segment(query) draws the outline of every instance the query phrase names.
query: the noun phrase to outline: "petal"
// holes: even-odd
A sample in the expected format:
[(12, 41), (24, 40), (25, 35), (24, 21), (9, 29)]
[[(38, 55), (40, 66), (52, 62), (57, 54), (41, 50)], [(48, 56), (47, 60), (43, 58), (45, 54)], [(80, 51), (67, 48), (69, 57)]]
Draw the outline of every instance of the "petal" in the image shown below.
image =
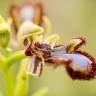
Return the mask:
[(35, 6), (35, 16), (33, 22), (34, 20), (34, 23), (41, 26), (42, 25), (42, 21), (44, 20), (42, 20), (45, 13), (44, 14), (43, 6), (42, 2), (37, 2)]
[[(44, 30), (43, 28), (35, 24), (34, 24), (30, 21), (26, 21), (22, 23), (18, 31), (17, 37), (19, 45), (20, 45), (20, 47), (24, 49), (26, 47), (26, 43), (24, 42), (26, 39), (30, 41), (28, 41), (29, 43), (27, 45), (30, 43), (35, 43), (33, 42), (37, 40), (36, 36), (38, 36), (42, 34)], [(34, 37), (35, 35), (35, 39)], [(25, 44), (25, 45), (24, 46), (24, 44)]]
[(52, 49), (52, 54), (61, 54), (72, 53), (78, 49), (80, 48), (78, 47), (81, 47), (84, 43), (85, 45), (85, 38), (79, 37), (78, 38), (74, 38), (68, 41), (64, 44), (62, 45), (54, 46), (53, 51)]
[(35, 55), (32, 62), (32, 57), (28, 67), (27, 72), (27, 73), (32, 75), (36, 77), (39, 77), (41, 75), (43, 67), (43, 63), (44, 63), (42, 58), (40, 58), (36, 56)]
[(52, 27), (51, 22), (48, 17), (44, 14), (42, 17), (42, 21), (44, 25), (44, 28), (46, 31), (44, 35), (46, 36), (50, 34), (52, 31)]
[(85, 42), (85, 38), (81, 37), (76, 37), (78, 38), (74, 38), (66, 42), (64, 45), (66, 49), (67, 53), (71, 53), (76, 50), (80, 48), (81, 46), (85, 44), (86, 40)]
[(17, 32), (18, 29), (21, 23), (21, 18), (20, 20), (19, 16), (20, 18), (19, 13), (20, 6), (19, 6), (15, 4), (13, 4), (12, 6), (11, 4), (10, 11), (10, 16), (12, 17), (14, 30)]
[(59, 39), (60, 39), (58, 34), (54, 34), (50, 36), (45, 40), (46, 45), (47, 44), (50, 44), (52, 47), (57, 45), (59, 43)]

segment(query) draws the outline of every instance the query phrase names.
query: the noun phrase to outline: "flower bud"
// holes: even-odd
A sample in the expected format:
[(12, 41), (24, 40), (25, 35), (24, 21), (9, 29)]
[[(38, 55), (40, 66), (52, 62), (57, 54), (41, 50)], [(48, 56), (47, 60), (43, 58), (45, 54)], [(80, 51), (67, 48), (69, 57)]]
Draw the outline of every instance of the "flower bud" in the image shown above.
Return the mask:
[(11, 32), (10, 27), (4, 20), (0, 15), (0, 47), (5, 48), (8, 46), (10, 39), (10, 34), (11, 36), (10, 30)]

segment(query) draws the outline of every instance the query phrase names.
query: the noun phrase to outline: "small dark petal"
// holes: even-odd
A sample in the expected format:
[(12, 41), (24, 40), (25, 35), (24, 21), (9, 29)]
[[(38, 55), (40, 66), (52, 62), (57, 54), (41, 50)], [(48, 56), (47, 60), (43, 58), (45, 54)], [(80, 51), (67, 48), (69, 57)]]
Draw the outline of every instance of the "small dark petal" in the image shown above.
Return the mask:
[(33, 56), (33, 61), (34, 62), (30, 61), (27, 71), (27, 73), (32, 75), (36, 77), (40, 76), (42, 74), (43, 66), (43, 59), (37, 56)]
[(26, 50), (25, 52), (26, 56), (33, 56), (31, 45), (31, 43)]
[[(33, 73), (36, 73), (37, 69), (37, 68), (39, 65), (37, 64), (41, 63), (41, 58), (37, 57), (36, 58), (34, 62), (34, 68)], [(41, 69), (40, 68), (40, 72), (39, 75), (41, 73)]]
[(25, 52), (26, 56), (31, 56), (32, 55), (30, 51), (31, 50), (26, 50)]
[(86, 41), (85, 38), (81, 37), (75, 37), (77, 38), (73, 38), (65, 43), (64, 45), (66, 49), (67, 53), (71, 53), (78, 49), (83, 45), (87, 42)]
[(80, 37), (77, 38), (80, 39), (82, 42), (75, 47), (75, 50), (79, 49), (82, 45), (86, 44), (86, 38)]

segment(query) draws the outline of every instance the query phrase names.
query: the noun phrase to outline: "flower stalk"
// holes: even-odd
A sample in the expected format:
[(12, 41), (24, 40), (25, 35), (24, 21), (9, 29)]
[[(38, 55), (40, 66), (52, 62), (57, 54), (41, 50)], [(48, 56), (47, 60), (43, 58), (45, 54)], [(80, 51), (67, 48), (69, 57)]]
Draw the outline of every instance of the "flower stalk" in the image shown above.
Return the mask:
[(14, 96), (25, 96), (27, 92), (28, 88), (28, 76), (26, 72), (27, 65), (28, 59), (23, 59), (25, 60), (22, 60), (20, 67), (19, 73), (18, 74), (16, 83), (15, 88), (15, 89), (14, 92), (15, 90)]
[(12, 73), (11, 69), (8, 69), (5, 73), (6, 80), (7, 90), (7, 96), (14, 96), (13, 93), (15, 84), (14, 79), (13, 73)]

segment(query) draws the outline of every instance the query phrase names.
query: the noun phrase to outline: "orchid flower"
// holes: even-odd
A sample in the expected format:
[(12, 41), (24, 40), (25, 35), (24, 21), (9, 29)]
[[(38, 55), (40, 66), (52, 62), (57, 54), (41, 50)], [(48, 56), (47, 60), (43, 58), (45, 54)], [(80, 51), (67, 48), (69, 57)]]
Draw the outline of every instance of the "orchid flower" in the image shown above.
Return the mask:
[(85, 38), (79, 37), (75, 38), (74, 38), (66, 42), (65, 44), (59, 45), (52, 47), (51, 48), (50, 44), (39, 43), (39, 42), (34, 44), (30, 44), (28, 48), (27, 48), (25, 53), (28, 57), (29, 56), (33, 57), (34, 61), (33, 59), (34, 64), (32, 64), (32, 61), (30, 64), (28, 68), (28, 73), (33, 74), (36, 76), (40, 76), (42, 72), (44, 63), (47, 65), (51, 65), (55, 67), (62, 65), (65, 67), (68, 73), (72, 79), (80, 79), (89, 80), (95, 78), (96, 74), (96, 59), (92, 56), (85, 52), (81, 51), (79, 51), (79, 48), (83, 45), (84, 45), (86, 41), (85, 42)]
[(10, 13), (10, 19), (11, 17), (13, 22), (13, 26), (16, 32), (17, 31), (18, 31), (19, 28), (22, 23), (26, 21), (30, 21), (37, 25), (44, 27), (44, 28), (47, 32), (48, 34), (50, 30), (51, 32), (51, 24), (49, 18), (45, 14), (42, 2), (37, 2), (35, 3), (33, 2), (28, 1), (26, 2), (25, 3), (21, 5), (15, 4), (11, 5), (9, 15)]

